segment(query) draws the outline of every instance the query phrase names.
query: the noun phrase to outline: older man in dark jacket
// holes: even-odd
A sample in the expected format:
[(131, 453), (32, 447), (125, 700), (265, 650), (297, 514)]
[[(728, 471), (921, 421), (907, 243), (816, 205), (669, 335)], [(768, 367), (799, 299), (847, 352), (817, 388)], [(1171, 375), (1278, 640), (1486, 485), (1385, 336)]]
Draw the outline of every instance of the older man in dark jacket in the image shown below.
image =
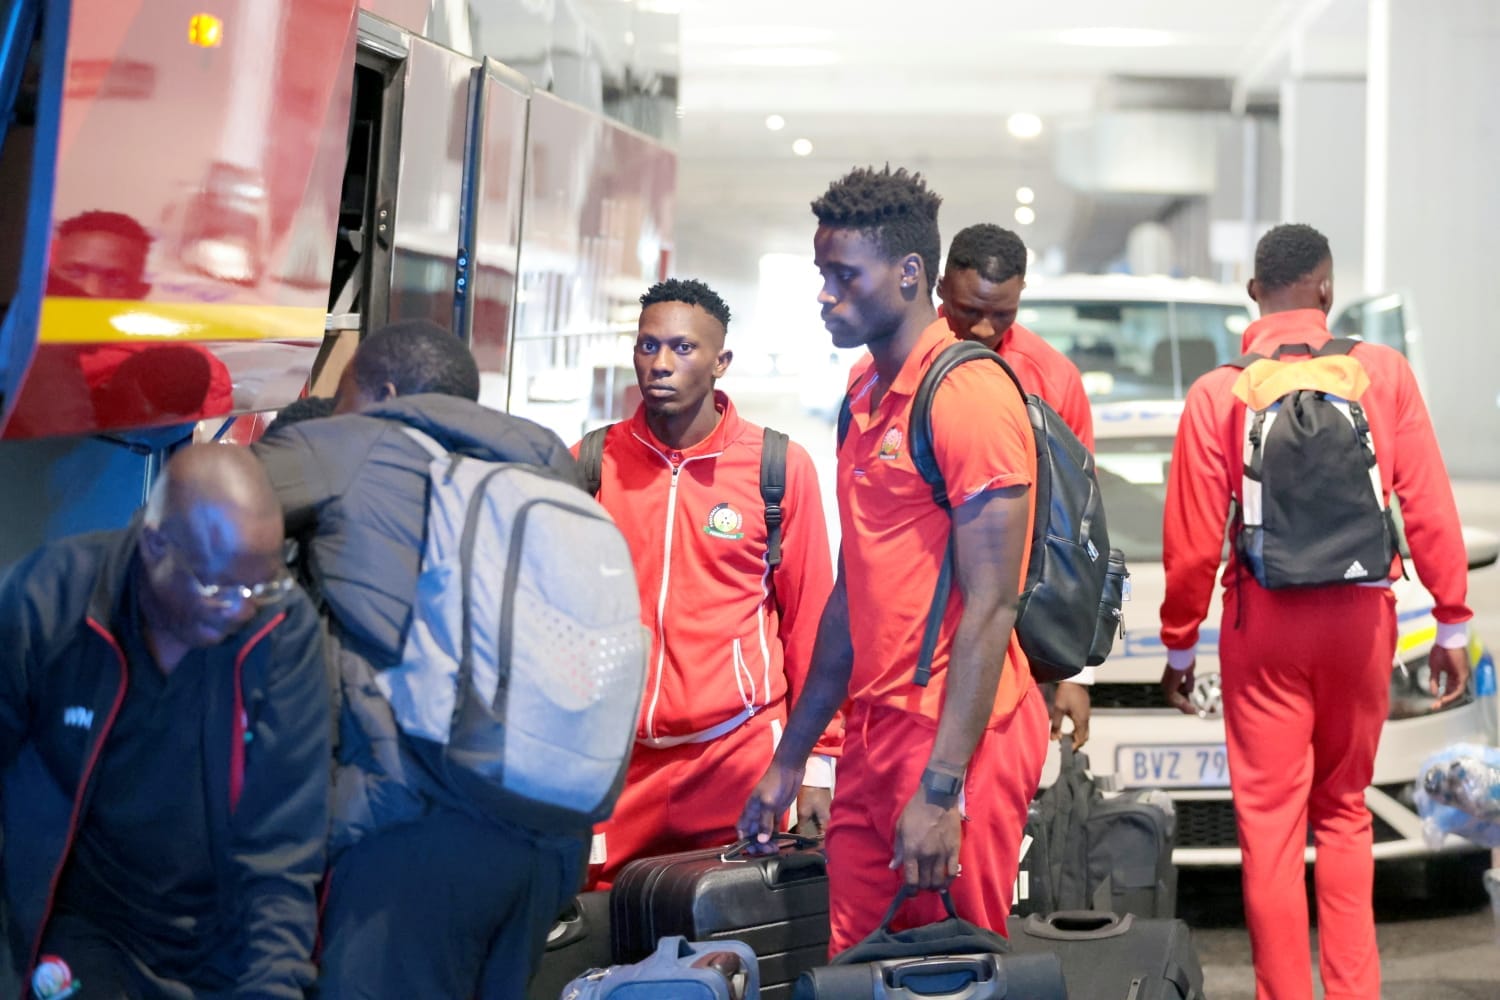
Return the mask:
[(330, 655), (341, 695), (331, 848), (334, 857), (324, 923), (322, 1000), (404, 997), (520, 998), (555, 915), (579, 884), (587, 832), (547, 836), (487, 817), (432, 777), (401, 734), (375, 679), (379, 670), (400, 664), (421, 568), (431, 456), (405, 429), (417, 428), (451, 451), (487, 460), (531, 463), (575, 478), (573, 462), (559, 437), (536, 424), (480, 406), (478, 367), (457, 337), (428, 322), (404, 322), (378, 330), (361, 343), (340, 385), (338, 414), (274, 430), (254, 448), (270, 472), (290, 533), (302, 543), (312, 587), (326, 605)]
[(0, 582), (0, 760), (10, 952), (36, 1000), (183, 1000), (210, 995), (249, 1000), (297, 1000), (312, 981), (316, 883), (323, 869), (328, 810), (328, 701), (316, 613), (282, 568), (283, 533), (265, 474), (241, 449), (201, 444), (174, 456), (140, 516), (126, 529), (65, 539), (43, 547), (10, 570)]

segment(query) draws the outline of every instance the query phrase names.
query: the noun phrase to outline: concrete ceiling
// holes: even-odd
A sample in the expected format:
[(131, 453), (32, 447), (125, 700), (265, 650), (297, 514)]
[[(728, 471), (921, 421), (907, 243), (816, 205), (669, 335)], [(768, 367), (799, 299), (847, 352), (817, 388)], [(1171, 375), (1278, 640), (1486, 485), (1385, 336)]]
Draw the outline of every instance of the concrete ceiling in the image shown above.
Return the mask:
[[(1097, 245), (1115, 237), (1095, 229), (1106, 222), (1122, 232), (1171, 203), (1167, 197), (1130, 197), (1101, 209), (1097, 194), (1083, 199), (1056, 174), (1057, 135), (1110, 107), (1274, 106), (1279, 83), (1287, 74), (1362, 75), (1366, 0), (1270, 0), (1258, 5), (1215, 0), (1055, 0), (947, 0), (915, 5), (894, 0), (636, 0), (643, 7), (681, 13), (678, 257), (685, 266), (709, 273), (750, 270), (764, 251), (811, 253), (809, 201), (851, 166), (888, 163), (920, 169), (945, 200), (941, 220), (945, 237), (973, 221), (993, 221), (1016, 228), (1039, 254)], [(1007, 118), (1018, 111), (1039, 116), (1043, 129), (1034, 139), (1018, 139), (1007, 130)], [(1015, 224), (1016, 189), (1033, 188), (1036, 219), (1028, 226)], [(811, 142), (812, 153), (798, 157), (791, 148), (797, 138)], [(781, 131), (768, 130), (765, 119), (774, 113), (786, 121)]]

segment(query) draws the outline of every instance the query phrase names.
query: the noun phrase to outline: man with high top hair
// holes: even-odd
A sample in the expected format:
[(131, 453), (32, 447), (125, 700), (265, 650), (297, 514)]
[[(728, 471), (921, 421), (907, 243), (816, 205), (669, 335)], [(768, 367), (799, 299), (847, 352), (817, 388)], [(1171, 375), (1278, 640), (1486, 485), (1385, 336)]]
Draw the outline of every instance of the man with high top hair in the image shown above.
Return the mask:
[[(848, 699), (845, 742), (827, 842), (831, 905), (831, 951), (842, 951), (873, 931), (899, 891), (950, 888), (961, 916), (1004, 932), (1027, 808), (1036, 790), (1047, 743), (1047, 712), (1013, 632), (1033, 520), (1034, 443), (1024, 404), (998, 366), (968, 363), (951, 372), (935, 394), (932, 412), (934, 457), (947, 482), (952, 509), (939, 506), (912, 461), (910, 420), (914, 393), (924, 373), (954, 337), (931, 302), (940, 245), (936, 216), (940, 199), (918, 175), (888, 168), (852, 170), (815, 201), (814, 259), (824, 280), (819, 300), (834, 346), (870, 349), (851, 374), (848, 431), (838, 450), (838, 487), (842, 541), (838, 575), (819, 628), (809, 679), (770, 767), (745, 806), (739, 829), (764, 844), (800, 785), (804, 761), (830, 717)], [(921, 640), (946, 553), (952, 552), (955, 586), (942, 614), (927, 684), (915, 682)], [(944, 915), (938, 896), (927, 892), (909, 899), (896, 915), (896, 927), (928, 923)]]

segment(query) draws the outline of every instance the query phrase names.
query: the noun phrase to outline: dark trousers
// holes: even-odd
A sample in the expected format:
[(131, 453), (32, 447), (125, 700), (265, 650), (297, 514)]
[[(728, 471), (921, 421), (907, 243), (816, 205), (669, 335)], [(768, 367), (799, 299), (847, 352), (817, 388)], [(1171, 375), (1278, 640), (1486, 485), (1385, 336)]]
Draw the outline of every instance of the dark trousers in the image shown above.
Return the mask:
[(437, 811), (415, 822), (372, 834), (342, 853), (333, 865), (324, 914), (320, 988), (322, 1000), (404, 1000), (408, 998), (450, 998), (454, 1000), (512, 1000), (522, 997), (558, 912), (581, 884), (584, 837), (541, 839), (449, 811)]
[(208, 969), (200, 970), (205, 982), (190, 984), (156, 974), (139, 958), (85, 918), (64, 912), (49, 922), (42, 949), (42, 965), (53, 963), (47, 971), (55, 977), (66, 971), (78, 990), (68, 995), (69, 1000), (202, 1000), (226, 995), (231, 984), (221, 976), (216, 976)]

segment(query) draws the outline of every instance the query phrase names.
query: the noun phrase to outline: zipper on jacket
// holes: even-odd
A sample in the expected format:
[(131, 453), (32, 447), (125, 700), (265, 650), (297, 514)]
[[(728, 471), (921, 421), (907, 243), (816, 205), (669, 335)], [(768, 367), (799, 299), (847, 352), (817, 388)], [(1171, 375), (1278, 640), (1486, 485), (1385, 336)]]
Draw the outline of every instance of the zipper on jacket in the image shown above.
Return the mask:
[(105, 640), (116, 654), (120, 669), (120, 683), (113, 703), (80, 775), (59, 859), (51, 878), (24, 975), (22, 998), (31, 997), (30, 980), (39, 957), (47, 923), (49, 922), (57, 888), (77, 834), (82, 805), (93, 772), (103, 751), (104, 745), (122, 706), (128, 686), (129, 674), (125, 654), (115, 638), (105, 627), (91, 617), (86, 617), (85, 624)]
[(654, 717), (659, 698), (664, 671), (665, 655), (664, 620), (671, 568), (671, 559), (679, 480), (682, 463), (662, 455), (671, 465), (671, 473), (664, 534), (662, 571), (656, 613), (656, 630), (655, 639), (658, 651), (655, 683), (646, 721), (647, 738), (655, 739)]

